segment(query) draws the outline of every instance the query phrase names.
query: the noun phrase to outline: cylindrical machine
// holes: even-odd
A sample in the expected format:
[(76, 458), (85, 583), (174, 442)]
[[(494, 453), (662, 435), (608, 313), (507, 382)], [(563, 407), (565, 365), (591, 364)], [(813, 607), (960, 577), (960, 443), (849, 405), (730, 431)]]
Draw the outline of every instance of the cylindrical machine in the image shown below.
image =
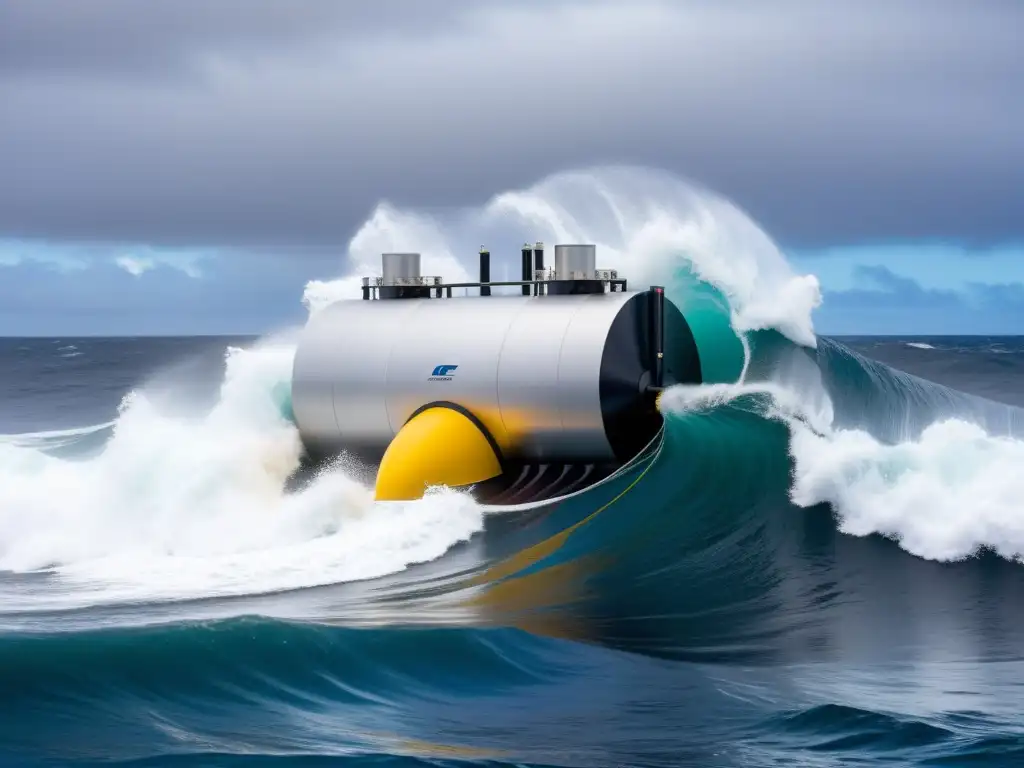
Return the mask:
[(399, 279), (412, 279), (421, 277), (421, 255), (417, 253), (382, 253), (383, 279), (383, 285), (396, 285)]
[[(380, 457), (397, 433), (417, 410), (434, 403), (446, 403), (465, 409), (481, 422), (506, 459), (527, 461), (608, 462), (628, 460), (654, 436), (662, 421), (647, 390), (655, 366), (651, 356), (651, 293), (634, 291), (568, 296), (469, 297), (437, 301), (339, 301), (313, 316), (304, 331), (295, 356), (292, 394), (294, 415), (303, 440), (312, 454), (328, 455), (347, 450), (368, 458)], [(701, 381), (699, 354), (685, 318), (671, 302), (664, 302), (664, 370), (666, 383)]]
[(592, 279), (596, 278), (596, 246), (591, 244), (556, 244), (555, 249), (555, 280)]

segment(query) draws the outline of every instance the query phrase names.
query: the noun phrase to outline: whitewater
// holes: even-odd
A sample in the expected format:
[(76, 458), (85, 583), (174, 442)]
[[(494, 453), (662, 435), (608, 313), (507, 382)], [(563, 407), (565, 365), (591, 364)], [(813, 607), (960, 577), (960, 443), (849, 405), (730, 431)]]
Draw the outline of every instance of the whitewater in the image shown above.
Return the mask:
[[(765, 404), (759, 414), (787, 428), (792, 471), (789, 498), (799, 507), (829, 504), (844, 535), (886, 535), (919, 559), (957, 561), (986, 548), (1011, 561), (1024, 557), (1023, 475), (1024, 446), (1011, 418), (998, 425), (979, 411), (952, 408), (919, 429), (899, 423), (884, 440), (864, 427), (839, 423), (827, 386), (809, 360), (821, 347), (812, 319), (823, 298), (816, 277), (795, 272), (777, 245), (738, 206), (707, 190), (661, 172), (638, 168), (602, 167), (555, 174), (528, 188), (502, 192), (478, 207), (430, 215), (382, 202), (350, 241), (339, 280), (310, 282), (300, 300), (312, 315), (334, 300), (358, 298), (360, 277), (374, 273), (382, 251), (419, 251), (425, 272), (454, 281), (471, 279), (471, 261), (481, 243), (491, 246), (497, 279), (514, 263), (518, 242), (594, 242), (601, 265), (614, 265), (635, 287), (661, 283), (685, 314), (694, 279), (715, 289), (744, 352), (744, 365), (732, 381), (670, 389), (660, 398), (663, 412), (683, 418), (757, 395)], [(299, 489), (288, 487), (303, 458), (299, 436), (289, 417), (288, 389), (297, 328), (270, 335), (251, 347), (227, 349), (225, 377), (214, 407), (192, 413), (164, 409), (142, 386), (125, 397), (115, 422), (71, 430), (0, 436), (0, 572), (52, 574), (60, 588), (31, 594), (0, 606), (0, 613), (151, 601), (259, 594), (371, 579), (437, 559), (484, 528), (485, 513), (468, 494), (440, 488), (412, 503), (375, 503), (366, 479), (340, 459)], [(777, 333), (797, 351), (768, 366), (757, 366), (758, 340), (764, 333)], [(60, 457), (52, 450), (104, 429), (110, 434), (101, 449), (83, 458)]]

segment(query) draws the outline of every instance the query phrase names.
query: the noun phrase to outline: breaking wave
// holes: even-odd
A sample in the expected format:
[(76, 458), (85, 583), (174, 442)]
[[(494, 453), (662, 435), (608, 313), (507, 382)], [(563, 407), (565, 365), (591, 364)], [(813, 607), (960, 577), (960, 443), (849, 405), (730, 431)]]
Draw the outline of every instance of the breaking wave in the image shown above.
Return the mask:
[[(491, 244), (497, 274), (515, 267), (516, 246), (526, 232), (532, 240), (596, 242), (600, 262), (621, 269), (633, 286), (660, 283), (684, 310), (701, 347), (707, 384), (670, 389), (662, 399), (670, 434), (694, 413), (713, 424), (701, 433), (705, 440), (740, 402), (760, 403), (748, 431), (785, 423), (789, 439), (775, 448), (791, 461), (789, 498), (798, 508), (827, 503), (837, 516), (840, 531), (854, 535), (883, 534), (919, 558), (959, 559), (987, 548), (1011, 559), (1024, 552), (1024, 529), (1015, 512), (1024, 484), (1010, 469), (1024, 456), (1024, 444), (1017, 440), (1018, 413), (888, 369), (815, 336), (812, 314), (822, 299), (816, 278), (795, 273), (778, 247), (740, 210), (726, 200), (666, 174), (642, 169), (613, 167), (556, 174), (527, 189), (503, 192), (479, 208), (429, 215), (382, 203), (350, 242), (346, 279), (310, 282), (302, 300), (311, 313), (338, 297), (356, 297), (360, 275), (373, 273), (381, 251), (419, 250), (427, 273), (465, 280), (479, 244)], [(0, 571), (52, 573), (63, 586), (45, 599), (47, 606), (253, 594), (380, 577), (438, 557), (483, 530), (486, 516), (469, 495), (441, 490), (412, 505), (374, 505), (367, 483), (351, 468), (335, 463), (297, 490), (288, 485), (303, 459), (298, 434), (289, 417), (288, 385), (294, 348), (288, 332), (244, 349), (227, 349), (225, 378), (215, 407), (194, 418), (164, 414), (143, 389), (126, 396), (116, 423), (60, 433), (7, 436), (0, 443)], [(81, 460), (55, 456), (49, 450), (97, 429), (111, 432), (102, 452)], [(750, 435), (723, 431), (739, 442), (746, 445)]]

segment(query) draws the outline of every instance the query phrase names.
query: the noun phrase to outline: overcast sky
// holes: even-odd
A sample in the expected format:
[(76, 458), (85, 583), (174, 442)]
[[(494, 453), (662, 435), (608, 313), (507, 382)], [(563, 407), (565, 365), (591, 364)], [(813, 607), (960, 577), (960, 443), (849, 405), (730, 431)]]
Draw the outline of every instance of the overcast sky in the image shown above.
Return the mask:
[[(342, 272), (346, 244), (381, 199), (409, 207), (473, 206), (506, 189), (528, 186), (554, 171), (599, 163), (639, 163), (691, 178), (736, 202), (805, 268), (820, 273), (827, 294), (819, 325), (825, 332), (858, 330), (861, 305), (877, 320), (879, 295), (889, 295), (895, 314), (886, 314), (893, 332), (931, 331), (939, 319), (964, 331), (1024, 331), (1024, 262), (1024, 93), (1024, 3), (1014, 0), (664, 0), (517, 0), (146, 0), (33, 0), (0, 3), (0, 333), (263, 331), (296, 316), (304, 282)], [(988, 286), (1003, 286), (1004, 311), (979, 316), (976, 303)], [(897, 311), (914, 289), (941, 312)], [(972, 270), (973, 261), (1005, 266)]]

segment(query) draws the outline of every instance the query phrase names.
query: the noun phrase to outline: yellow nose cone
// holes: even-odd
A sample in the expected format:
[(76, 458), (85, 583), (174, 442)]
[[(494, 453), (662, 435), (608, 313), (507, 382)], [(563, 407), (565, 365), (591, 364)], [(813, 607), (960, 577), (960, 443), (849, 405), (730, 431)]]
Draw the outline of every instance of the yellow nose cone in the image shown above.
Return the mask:
[(427, 409), (410, 419), (400, 430), (385, 452), (377, 473), (375, 496), (380, 501), (412, 500), (421, 498), (427, 487), (437, 485), (453, 487), (467, 486), (498, 476), (501, 472), (501, 466), (489, 440), (473, 420), (459, 411), (443, 406), (435, 406)]

